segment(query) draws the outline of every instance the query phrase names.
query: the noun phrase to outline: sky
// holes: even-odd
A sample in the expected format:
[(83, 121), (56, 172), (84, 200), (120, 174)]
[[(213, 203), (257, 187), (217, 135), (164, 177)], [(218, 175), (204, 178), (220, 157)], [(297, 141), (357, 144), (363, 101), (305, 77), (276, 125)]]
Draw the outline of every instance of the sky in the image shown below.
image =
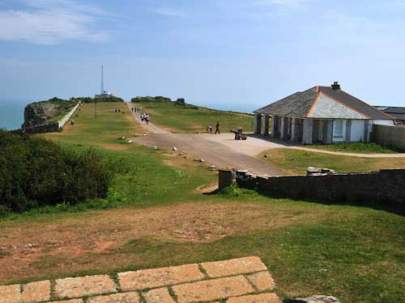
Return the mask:
[(328, 85), (338, 80), (344, 90), (374, 105), (405, 105), (404, 75), (405, 69), (405, 0), (177, 0), (0, 0), (0, 100), (38, 100), (53, 97), (92, 96), (100, 91), (100, 65), (104, 64), (106, 89), (126, 99), (136, 96), (161, 95), (173, 98), (184, 97), (187, 102), (229, 109), (253, 110), (295, 92), (307, 89), (316, 85)]

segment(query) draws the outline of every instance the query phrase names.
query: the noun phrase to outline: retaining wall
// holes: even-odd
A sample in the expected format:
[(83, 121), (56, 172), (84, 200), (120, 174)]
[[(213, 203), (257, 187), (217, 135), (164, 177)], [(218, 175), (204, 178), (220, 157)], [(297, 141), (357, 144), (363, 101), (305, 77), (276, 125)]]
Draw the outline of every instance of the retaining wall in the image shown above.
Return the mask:
[(405, 170), (400, 169), (396, 170), (382, 170), (378, 172), (355, 174), (341, 174), (321, 176), (298, 176), (266, 177), (254, 176), (245, 171), (233, 172), (231, 178), (228, 171), (220, 171), (219, 178), (220, 189), (235, 183), (240, 187), (257, 190), (259, 192), (274, 197), (327, 202), (352, 204), (361, 205), (377, 204), (382, 208), (392, 208), (404, 213), (405, 207)]
[(383, 146), (393, 147), (402, 151), (405, 151), (405, 126), (395, 126), (377, 125), (373, 125), (372, 136), (371, 135), (372, 142), (376, 143)]
[(77, 105), (75, 105), (75, 107), (65, 115), (62, 119), (58, 121), (59, 128), (63, 128), (64, 126), (71, 118), (78, 109), (80, 106), (81, 102), (79, 101)]

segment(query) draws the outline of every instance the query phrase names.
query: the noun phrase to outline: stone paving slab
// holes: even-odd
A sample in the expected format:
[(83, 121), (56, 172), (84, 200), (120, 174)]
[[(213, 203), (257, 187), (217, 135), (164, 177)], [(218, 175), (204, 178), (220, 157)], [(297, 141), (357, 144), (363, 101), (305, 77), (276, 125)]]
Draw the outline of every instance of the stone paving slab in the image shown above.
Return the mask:
[(258, 291), (260, 291), (273, 290), (275, 286), (274, 280), (268, 271), (263, 271), (265, 272), (259, 272), (254, 274), (248, 275), (247, 276), (248, 280), (253, 284)]
[(244, 276), (237, 276), (235, 277), (229, 277), (218, 279), (202, 281), (174, 286), (173, 289), (179, 303), (188, 303), (206, 301), (218, 300), (250, 293), (254, 292), (253, 288)]
[(223, 261), (212, 262), (202, 263), (201, 265), (210, 277), (219, 277), (249, 273), (268, 270), (265, 265), (258, 257), (249, 257), (245, 258), (242, 258)]
[(190, 265), (186, 265), (162, 268), (158, 269), (138, 270), (140, 271), (120, 273), (118, 276), (122, 291), (123, 290), (138, 290), (142, 289), (159, 287), (164, 286), (181, 283), (199, 280), (203, 279), (204, 277), (197, 264), (192, 264)]
[(162, 288), (158, 289), (155, 289), (145, 293), (143, 295), (147, 303), (177, 303), (174, 299), (170, 294), (168, 289), (166, 288)]
[(123, 293), (108, 295), (102, 296), (98, 296), (91, 298), (86, 302), (91, 303), (140, 303), (140, 297), (138, 293), (136, 292), (133, 292), (129, 293)]
[(273, 293), (264, 293), (266, 294), (251, 295), (233, 298), (231, 298), (226, 302), (229, 303), (282, 303), (278, 296)]
[(50, 281), (42, 281), (38, 282), (34, 282), (23, 285), (22, 290), (21, 298), (23, 302), (32, 303), (42, 302), (51, 300), (50, 299), (51, 291), (51, 286)]
[(105, 275), (97, 275), (93, 276), (87, 276), (83, 277), (71, 278), (60, 279), (56, 280), (55, 291), (56, 297), (60, 299), (69, 298), (78, 298), (86, 296), (109, 293), (116, 292), (116, 288), (115, 284), (109, 276)]
[(176, 266), (153, 269), (149, 269), (119, 273), (115, 276), (99, 275), (59, 279), (55, 281), (43, 281), (12, 285), (0, 286), (0, 303), (225, 303), (281, 303), (279, 297), (274, 293), (275, 283), (263, 262), (257, 257), (246, 257), (237, 259)]

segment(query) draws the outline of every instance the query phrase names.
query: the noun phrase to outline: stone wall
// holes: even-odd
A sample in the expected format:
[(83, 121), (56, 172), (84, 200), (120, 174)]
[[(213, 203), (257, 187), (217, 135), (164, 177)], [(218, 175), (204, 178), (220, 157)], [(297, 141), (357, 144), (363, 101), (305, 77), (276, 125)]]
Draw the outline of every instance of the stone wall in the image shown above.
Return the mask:
[(327, 203), (349, 204), (362, 205), (372, 205), (379, 208), (390, 209), (405, 213), (405, 170), (398, 169), (396, 170), (382, 170), (378, 172), (355, 174), (341, 174), (321, 176), (298, 176), (266, 177), (254, 176), (245, 171), (234, 172), (235, 179), (229, 177), (229, 171), (220, 171), (219, 176), (221, 189), (231, 184), (225, 180), (230, 180), (235, 183), (240, 187), (256, 190), (260, 193), (274, 197), (316, 201)]

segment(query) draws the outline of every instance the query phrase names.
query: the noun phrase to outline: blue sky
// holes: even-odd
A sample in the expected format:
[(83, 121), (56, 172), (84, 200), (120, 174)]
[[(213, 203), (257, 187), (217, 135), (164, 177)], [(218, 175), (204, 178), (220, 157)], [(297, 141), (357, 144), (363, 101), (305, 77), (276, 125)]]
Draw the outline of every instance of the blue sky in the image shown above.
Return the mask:
[(103, 62), (106, 72), (106, 87), (114, 93), (125, 98), (143, 95), (163, 95), (171, 97), (185, 97), (189, 102), (220, 107), (251, 110), (294, 92), (320, 84), (328, 85), (335, 80), (341, 81), (342, 88), (372, 104), (391, 105), (405, 105), (404, 75), (405, 71), (405, 0), (339, 0), (113, 0), (0, 0), (0, 99), (41, 99), (56, 96), (64, 97), (93, 95), (99, 91), (99, 69)]

